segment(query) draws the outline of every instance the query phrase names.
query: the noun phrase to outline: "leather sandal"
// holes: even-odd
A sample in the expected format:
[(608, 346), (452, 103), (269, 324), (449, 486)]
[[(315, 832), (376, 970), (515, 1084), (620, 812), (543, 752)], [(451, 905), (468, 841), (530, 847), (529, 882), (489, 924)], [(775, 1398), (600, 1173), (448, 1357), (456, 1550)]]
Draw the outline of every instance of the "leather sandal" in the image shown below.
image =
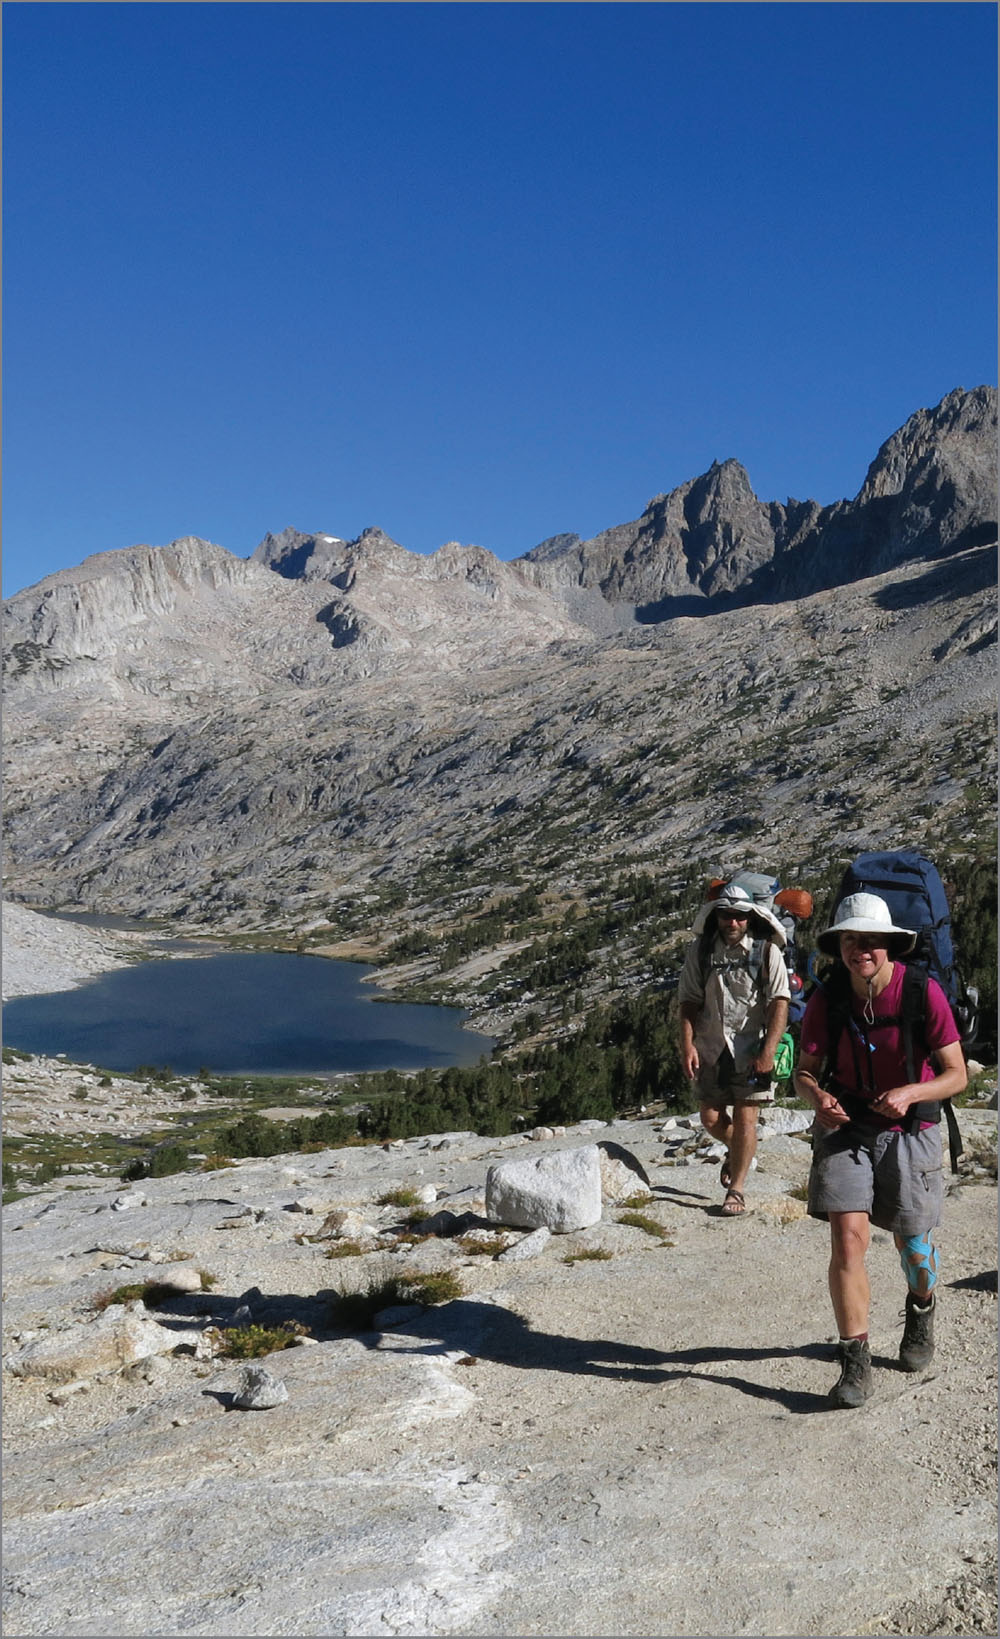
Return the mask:
[(746, 1208), (744, 1195), (739, 1191), (729, 1186), (721, 1211), (722, 1215), (733, 1217), (745, 1214)]
[(728, 1152), (722, 1163), (719, 1178), (720, 1185), (727, 1190), (731, 1184), (731, 1178), (729, 1157)]

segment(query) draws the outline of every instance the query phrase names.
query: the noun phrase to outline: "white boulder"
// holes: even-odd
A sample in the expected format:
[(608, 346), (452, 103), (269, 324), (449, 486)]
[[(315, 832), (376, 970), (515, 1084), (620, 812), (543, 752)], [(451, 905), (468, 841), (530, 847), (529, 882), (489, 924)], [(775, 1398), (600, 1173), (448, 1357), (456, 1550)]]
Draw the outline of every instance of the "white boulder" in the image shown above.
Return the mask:
[(600, 1221), (602, 1209), (600, 1153), (596, 1145), (586, 1145), (524, 1159), (519, 1158), (494, 1164), (486, 1174), (486, 1215), (491, 1221), (515, 1227), (534, 1229), (544, 1227), (555, 1233), (566, 1233), (590, 1227)]

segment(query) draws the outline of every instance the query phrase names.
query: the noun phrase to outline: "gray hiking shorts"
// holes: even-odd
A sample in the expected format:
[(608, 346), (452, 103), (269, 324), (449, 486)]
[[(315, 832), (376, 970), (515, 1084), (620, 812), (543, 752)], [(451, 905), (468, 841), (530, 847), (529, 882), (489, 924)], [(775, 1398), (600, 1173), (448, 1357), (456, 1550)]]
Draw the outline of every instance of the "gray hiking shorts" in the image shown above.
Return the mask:
[(940, 1130), (936, 1124), (911, 1134), (892, 1131), (867, 1133), (853, 1125), (830, 1132), (815, 1123), (812, 1130), (813, 1155), (808, 1194), (808, 1214), (823, 1220), (832, 1212), (865, 1212), (875, 1226), (906, 1238), (924, 1233), (940, 1222), (943, 1197), (943, 1166)]
[(716, 1108), (744, 1104), (764, 1106), (774, 1102), (773, 1081), (768, 1080), (766, 1084), (752, 1085), (748, 1078), (753, 1071), (737, 1072), (731, 1052), (726, 1048), (715, 1065), (702, 1065), (698, 1073), (696, 1084), (700, 1104)]

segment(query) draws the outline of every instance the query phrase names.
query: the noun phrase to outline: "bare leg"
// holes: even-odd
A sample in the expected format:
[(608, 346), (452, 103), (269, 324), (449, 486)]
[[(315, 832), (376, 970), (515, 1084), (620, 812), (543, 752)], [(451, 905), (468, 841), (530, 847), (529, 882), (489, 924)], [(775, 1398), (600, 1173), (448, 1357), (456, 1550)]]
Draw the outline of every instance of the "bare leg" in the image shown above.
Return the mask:
[(702, 1105), (699, 1112), (702, 1125), (712, 1138), (729, 1148), (733, 1131), (732, 1120), (728, 1109), (706, 1105)]
[(731, 1189), (742, 1193), (757, 1147), (759, 1107), (753, 1104), (737, 1104), (732, 1113), (729, 1144)]
[(870, 1289), (865, 1260), (870, 1238), (870, 1223), (867, 1213), (853, 1212), (833, 1213), (829, 1214), (831, 1234), (831, 1255), (829, 1269), (829, 1288), (840, 1335), (845, 1339), (858, 1336), (868, 1331), (870, 1301)]

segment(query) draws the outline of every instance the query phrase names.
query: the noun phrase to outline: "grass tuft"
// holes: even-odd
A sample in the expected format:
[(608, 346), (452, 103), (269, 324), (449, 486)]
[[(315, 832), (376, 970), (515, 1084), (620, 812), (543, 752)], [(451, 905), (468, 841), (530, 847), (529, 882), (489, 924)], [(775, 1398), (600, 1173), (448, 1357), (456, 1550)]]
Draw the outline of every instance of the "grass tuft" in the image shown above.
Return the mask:
[[(389, 1191), (378, 1197), (377, 1204), (381, 1206), (397, 1206), (405, 1208), (414, 1208), (420, 1205), (418, 1193), (411, 1188), (400, 1187)], [(426, 1216), (425, 1212), (420, 1216)]]
[(653, 1237), (667, 1239), (668, 1231), (655, 1220), (647, 1215), (639, 1212), (627, 1212), (620, 1215), (617, 1220), (621, 1224), (636, 1228)]
[(405, 1304), (421, 1304), (427, 1306), (451, 1301), (463, 1295), (463, 1286), (452, 1271), (440, 1271), (435, 1273), (394, 1274), (387, 1276), (372, 1276), (366, 1286), (357, 1291), (342, 1291), (334, 1299), (332, 1318), (334, 1326), (353, 1332), (370, 1331), (375, 1314), (385, 1308)]
[(323, 1253), (326, 1258), (334, 1260), (363, 1255), (364, 1249), (357, 1241), (348, 1240), (335, 1243)]
[(116, 1288), (109, 1288), (95, 1295), (92, 1306), (95, 1311), (102, 1312), (112, 1305), (123, 1304), (134, 1301), (142, 1301), (146, 1309), (154, 1309), (162, 1306), (164, 1302), (180, 1295), (175, 1288), (163, 1283), (151, 1280), (143, 1282), (124, 1284)]

